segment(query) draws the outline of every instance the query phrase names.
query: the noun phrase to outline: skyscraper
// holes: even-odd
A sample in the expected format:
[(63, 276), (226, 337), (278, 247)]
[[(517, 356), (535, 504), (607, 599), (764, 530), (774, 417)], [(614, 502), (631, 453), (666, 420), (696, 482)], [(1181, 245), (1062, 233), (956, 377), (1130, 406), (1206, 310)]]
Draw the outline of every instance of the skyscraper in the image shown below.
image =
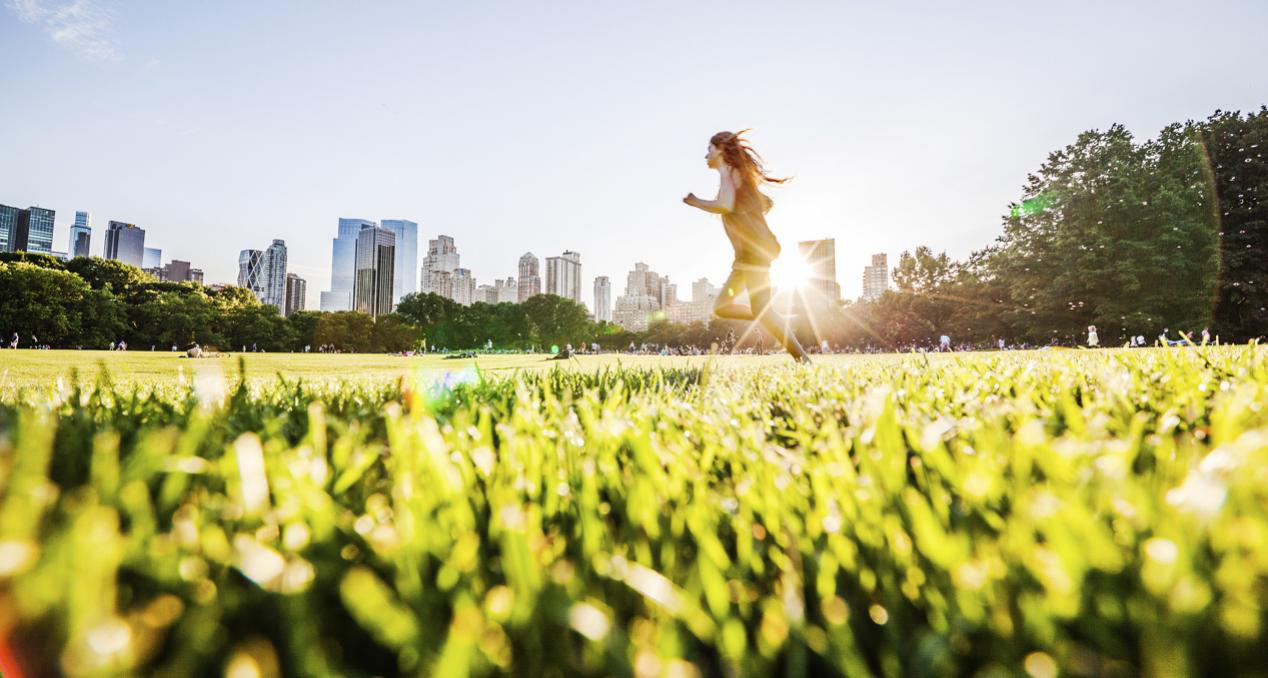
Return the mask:
[(417, 280), (418, 269), (417, 244), (417, 222), (406, 220), (385, 219), (380, 222), (383, 228), (393, 231), (396, 239), (396, 259), (394, 263), (396, 274), (394, 285), (394, 303), (398, 303), (405, 295), (414, 293), (418, 291)]
[(358, 233), (355, 255), (355, 274), (353, 294), (354, 310), (377, 317), (391, 312), (393, 305), (393, 288), (395, 277), (395, 235), (392, 231), (372, 225), (364, 225)]
[(144, 253), (145, 230), (138, 227), (133, 224), (115, 221), (110, 221), (105, 235), (104, 258), (120, 261), (138, 268), (142, 266)]
[(469, 269), (463, 268), (455, 268), (452, 275), (453, 284), (452, 299), (456, 302), (465, 306), (472, 304), (475, 299), (475, 292), (476, 286), (474, 277)]
[(572, 251), (566, 251), (560, 256), (547, 258), (546, 273), (546, 293), (568, 298), (581, 304), (581, 271), (580, 254)]
[(286, 273), (286, 281), (284, 316), (288, 317), (296, 312), (304, 310), (305, 306), (306, 290), (306, 280), (293, 273)]
[(89, 250), (91, 237), (90, 214), (85, 211), (76, 211), (75, 224), (71, 225), (68, 253), (72, 258), (89, 256)]
[(0, 238), (5, 241), (0, 251), (26, 252), (51, 254), (55, 211), (38, 207), (31, 207), (25, 210), (0, 205)]
[(665, 278), (651, 270), (646, 263), (637, 262), (633, 270), (628, 273), (625, 294), (617, 298), (615, 305), (614, 320), (625, 329), (633, 331), (645, 331), (663, 307)]
[(888, 288), (888, 278), (887, 257), (886, 253), (873, 254), (871, 258), (872, 264), (864, 268), (863, 279), (863, 298), (867, 300), (877, 300)]
[(272, 305), (278, 309), (279, 313), (285, 314), (286, 302), (286, 279), (288, 262), (287, 249), (283, 239), (274, 239), (269, 247), (264, 251), (260, 269), (260, 297), (263, 304)]
[(608, 276), (597, 276), (594, 281), (594, 317), (597, 322), (611, 322), (612, 318), (611, 309), (611, 285)]
[(455, 271), (459, 266), (459, 256), (452, 236), (440, 235), (437, 238), (429, 241), (428, 253), (423, 262), (420, 285), (422, 292), (436, 294), (450, 298), (454, 298), (454, 291), (452, 285), (452, 279)]
[(521, 256), (518, 266), (518, 301), (522, 302), (531, 297), (541, 293), (541, 280), (539, 270), (539, 259), (529, 251)]
[(808, 294), (802, 295), (809, 304), (834, 305), (840, 300), (840, 288), (836, 280), (835, 239), (823, 239), (799, 242), (799, 251), (809, 269), (809, 277), (805, 289)]
[(352, 297), (355, 275), (355, 254), (358, 235), (363, 226), (376, 226), (375, 222), (357, 218), (339, 218), (337, 236), (333, 239), (332, 252), (331, 284), (329, 292), (321, 292), (321, 311), (346, 311), (352, 309)]
[(0, 205), (0, 252), (8, 252), (12, 251), (12, 246), (16, 231), (18, 216), (21, 211), (19, 208), (5, 205)]
[(237, 286), (250, 290), (258, 296), (262, 295), (263, 287), (262, 280), (263, 252), (259, 250), (247, 249), (240, 251), (239, 262), (239, 272), (237, 280)]
[(160, 248), (144, 247), (143, 254), (142, 269), (158, 268), (162, 266), (162, 253)]

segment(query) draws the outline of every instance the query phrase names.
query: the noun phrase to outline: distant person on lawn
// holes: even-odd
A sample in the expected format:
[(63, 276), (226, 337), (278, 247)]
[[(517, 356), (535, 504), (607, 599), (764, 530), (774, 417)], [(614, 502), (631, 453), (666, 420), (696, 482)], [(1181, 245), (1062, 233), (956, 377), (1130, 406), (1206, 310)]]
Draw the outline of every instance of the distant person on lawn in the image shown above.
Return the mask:
[[(771, 308), (770, 265), (780, 254), (780, 245), (767, 224), (764, 216), (774, 203), (757, 189), (762, 182), (783, 183), (787, 178), (776, 179), (767, 175), (758, 154), (740, 137), (746, 129), (738, 133), (720, 132), (711, 137), (705, 157), (708, 167), (719, 171), (720, 183), (717, 195), (714, 200), (704, 200), (690, 193), (682, 200), (686, 204), (708, 212), (721, 215), (725, 231), (733, 246), (735, 257), (731, 273), (723, 284), (713, 311), (718, 317), (760, 323), (799, 362), (809, 362), (809, 357), (794, 335), (784, 332), (784, 320)], [(749, 306), (739, 305), (734, 301), (742, 290), (748, 290)]]

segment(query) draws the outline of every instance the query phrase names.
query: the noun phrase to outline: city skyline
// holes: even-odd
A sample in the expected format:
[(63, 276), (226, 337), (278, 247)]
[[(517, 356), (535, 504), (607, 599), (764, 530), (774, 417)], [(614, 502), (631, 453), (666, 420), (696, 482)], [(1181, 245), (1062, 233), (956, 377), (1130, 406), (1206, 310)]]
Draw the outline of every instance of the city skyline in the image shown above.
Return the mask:
[[(809, 238), (835, 238), (842, 297), (861, 293), (860, 270), (873, 252), (897, 253), (924, 245), (958, 258), (991, 243), (1030, 172), (1082, 131), (1121, 122), (1143, 139), (1173, 120), (1201, 119), (1214, 110), (1256, 110), (1268, 85), (1257, 28), (1268, 16), (1264, 3), (1216, 0), (1208, 11), (1242, 18), (1228, 27), (1193, 21), (1190, 2), (1073, 3), (1029, 9), (1024, 21), (1006, 4), (878, 6), (814, 3), (791, 12), (760, 3), (674, 5), (656, 2), (620, 7), (505, 6), (492, 13), (473, 6), (319, 6), (295, 23), (292, 7), (233, 3), (155, 7), (92, 0), (111, 11), (85, 50), (81, 31), (54, 36), (10, 2), (0, 7), (0, 59), (25, 66), (0, 71), (0, 85), (13, 92), (75, 92), (75, 107), (10, 106), (0, 116), (0, 138), (13, 161), (0, 169), (1, 203), (55, 207), (57, 250), (64, 248), (75, 211), (91, 211), (101, 228), (112, 217), (150, 230), (168, 257), (201, 264), (209, 281), (233, 281), (235, 254), (258, 236), (287, 240), (292, 270), (310, 280), (310, 309), (330, 276), (329, 222), (339, 214), (403, 216), (419, 223), (420, 240), (447, 231), (469, 244), (463, 263), (480, 281), (508, 275), (519, 253), (580, 251), (586, 256), (585, 290), (596, 273), (618, 281), (631, 260), (647, 260), (676, 280), (725, 276), (731, 255), (718, 219), (680, 204), (687, 191), (711, 198), (718, 178), (703, 164), (704, 144), (716, 130), (752, 127), (751, 139), (776, 176), (794, 176), (789, 184), (770, 188), (772, 226), (787, 252)], [(761, 44), (768, 57), (745, 68), (754, 96), (717, 96), (715, 58), (701, 44), (720, 32), (740, 44)], [(285, 36), (264, 37), (260, 25), (291, 25)], [(379, 35), (371, 44), (349, 44), (343, 34)], [(336, 103), (366, 101), (355, 116)]]
[[(346, 290), (347, 306), (342, 305), (343, 287), (355, 282), (353, 255), (361, 229), (380, 228), (393, 233), (394, 268), (391, 308), (410, 292), (411, 283), (421, 281), (413, 291), (438, 293), (466, 305), (476, 302), (516, 304), (537, 293), (556, 294), (583, 304), (596, 320), (614, 320), (609, 275), (591, 276), (593, 294), (584, 299), (580, 253), (566, 249), (562, 255), (547, 257), (544, 279), (538, 259), (530, 251), (520, 257), (517, 268), (520, 277), (494, 278), (495, 286), (484, 283), (469, 269), (460, 267), (455, 238), (441, 233), (429, 242), (429, 252), (415, 280), (400, 271), (416, 259), (417, 222), (400, 219), (376, 221), (340, 216), (331, 256), (331, 290), (319, 292), (321, 311), (351, 310), (356, 306), (355, 289)], [(309, 306), (304, 280), (288, 269), (286, 242), (276, 238), (267, 250), (244, 249), (239, 252), (237, 280), (232, 283), (253, 291), (264, 303), (275, 306), (284, 315)], [(170, 265), (162, 265), (162, 250), (144, 246), (145, 231), (132, 224), (110, 221), (103, 254), (128, 261), (138, 248), (142, 253), (142, 269), (160, 280), (204, 282), (202, 269), (191, 269), (190, 262), (172, 259)], [(806, 272), (805, 288), (816, 290), (820, 301), (840, 301), (840, 285), (836, 275), (834, 238), (798, 242), (800, 265)], [(6, 212), (0, 215), (5, 238), (15, 238), (19, 224), (30, 221), (29, 212), (53, 214), (52, 210), (34, 207), (24, 210), (0, 205)], [(78, 210), (68, 238), (68, 250), (87, 250), (91, 234), (90, 213)], [(692, 300), (665, 317), (687, 323), (708, 315), (699, 303), (697, 285), (708, 282), (706, 275), (693, 284)], [(661, 275), (665, 286), (657, 295), (657, 310), (666, 311), (681, 304), (676, 298), (677, 286)], [(872, 266), (865, 267), (865, 278), (873, 271), (880, 254), (872, 256)], [(120, 237), (134, 233), (139, 235), (123, 245)], [(66, 258), (91, 255), (48, 252)], [(51, 244), (54, 234), (49, 228), (43, 237)], [(862, 299), (872, 299), (865, 281)], [(303, 300), (293, 300), (295, 294), (305, 295)], [(292, 277), (299, 280), (297, 287), (291, 284)], [(402, 256), (402, 243), (407, 254)]]

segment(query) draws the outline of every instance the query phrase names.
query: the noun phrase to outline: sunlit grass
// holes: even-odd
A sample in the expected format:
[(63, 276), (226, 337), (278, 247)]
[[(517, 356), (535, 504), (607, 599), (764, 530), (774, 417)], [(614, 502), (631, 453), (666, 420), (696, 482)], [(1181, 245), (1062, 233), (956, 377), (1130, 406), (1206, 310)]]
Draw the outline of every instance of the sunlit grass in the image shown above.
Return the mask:
[(1235, 675), (1258, 670), (1268, 592), (1268, 349), (1240, 347), (850, 358), (800, 368), (783, 362), (707, 361), (670, 366), (476, 373), (466, 363), (355, 383), (268, 380), (239, 389), (234, 362), (143, 392), (126, 386), (13, 388), (0, 401), (0, 635), (33, 675), (187, 675), (191, 674), (294, 675), (1054, 675)]

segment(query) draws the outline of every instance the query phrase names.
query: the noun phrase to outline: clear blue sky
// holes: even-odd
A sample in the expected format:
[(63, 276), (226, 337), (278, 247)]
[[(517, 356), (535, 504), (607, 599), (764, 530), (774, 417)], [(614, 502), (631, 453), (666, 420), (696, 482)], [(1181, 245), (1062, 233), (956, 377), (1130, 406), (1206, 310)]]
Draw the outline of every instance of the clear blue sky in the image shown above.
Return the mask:
[(147, 229), (147, 244), (205, 269), (208, 283), (235, 280), (237, 251), (286, 239), (292, 270), (309, 279), (310, 308), (329, 283), (330, 247), (338, 217), (407, 218), (420, 223), (420, 253), (437, 233), (454, 235), (463, 261), (482, 283), (514, 274), (518, 255), (530, 250), (542, 258), (571, 248), (582, 253), (586, 303), (594, 275), (610, 275), (616, 296), (636, 259), (673, 278), (684, 297), (698, 276), (721, 282), (731, 254), (719, 220), (679, 202), (689, 190), (711, 198), (717, 178), (702, 162), (707, 140), (714, 131), (744, 127), (774, 173), (796, 175), (793, 183), (769, 190), (777, 205), (768, 218), (787, 250), (802, 238), (835, 237), (843, 294), (856, 297), (868, 255), (929, 245), (960, 257), (991, 242), (1028, 172), (1081, 131), (1121, 122), (1144, 138), (1168, 122), (1268, 104), (1268, 4), (1260, 0), (1065, 2), (448, 2), (113, 2), (109, 0), (0, 0), (0, 156), (0, 203), (57, 209), (56, 249), (63, 249), (75, 209), (93, 212), (95, 255), (108, 219), (134, 222)]

